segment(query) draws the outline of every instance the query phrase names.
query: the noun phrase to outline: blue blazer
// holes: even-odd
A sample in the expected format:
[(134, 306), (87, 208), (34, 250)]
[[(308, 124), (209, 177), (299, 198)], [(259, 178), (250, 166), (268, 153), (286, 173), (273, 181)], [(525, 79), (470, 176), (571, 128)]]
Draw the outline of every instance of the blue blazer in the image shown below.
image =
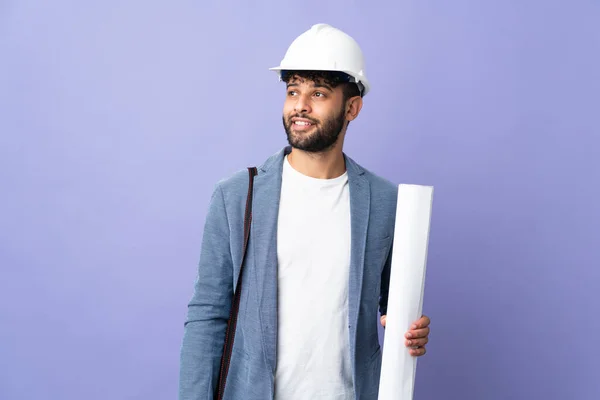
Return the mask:
[[(243, 170), (217, 184), (212, 195), (204, 229), (197, 277), (192, 298), (189, 303), (180, 357), (179, 400), (213, 400), (219, 370), (227, 322), (242, 257), (243, 231), (243, 220), (248, 184), (248, 170)], [(348, 174), (351, 214), (351, 261), (349, 279), (348, 334), (356, 400), (377, 400), (381, 362), (381, 350), (378, 338), (378, 308), (382, 315), (386, 313), (389, 276), (397, 197), (397, 186), (363, 168), (344, 154)], [(258, 170), (254, 185), (253, 217), (246, 261), (243, 276), (243, 286), (236, 333), (224, 397), (228, 400), (260, 400), (273, 399), (277, 341), (277, 223), (284, 155), (291, 150), (287, 147), (265, 160)]]

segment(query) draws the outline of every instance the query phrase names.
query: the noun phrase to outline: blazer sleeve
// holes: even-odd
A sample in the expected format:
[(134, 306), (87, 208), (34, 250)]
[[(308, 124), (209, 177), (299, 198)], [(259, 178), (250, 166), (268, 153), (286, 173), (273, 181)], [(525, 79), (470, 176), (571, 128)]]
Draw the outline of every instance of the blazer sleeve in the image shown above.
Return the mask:
[(213, 399), (217, 382), (233, 291), (233, 276), (232, 258), (230, 250), (230, 232), (222, 188), (217, 185), (211, 197), (203, 234), (198, 271), (194, 286), (194, 292), (188, 306), (180, 355), (179, 400), (204, 400)]

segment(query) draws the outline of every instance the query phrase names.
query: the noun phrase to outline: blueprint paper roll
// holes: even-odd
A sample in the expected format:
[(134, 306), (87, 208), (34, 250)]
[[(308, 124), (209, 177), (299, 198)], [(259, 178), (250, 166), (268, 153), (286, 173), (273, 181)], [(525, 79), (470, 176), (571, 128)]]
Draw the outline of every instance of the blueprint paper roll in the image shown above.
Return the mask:
[(386, 323), (378, 400), (412, 400), (413, 396), (417, 362), (417, 357), (410, 355), (409, 350), (405, 345), (405, 333), (410, 329), (410, 325), (422, 316), (422, 308), (433, 195), (433, 187), (428, 186), (400, 184), (398, 188), (398, 196), (390, 277)]

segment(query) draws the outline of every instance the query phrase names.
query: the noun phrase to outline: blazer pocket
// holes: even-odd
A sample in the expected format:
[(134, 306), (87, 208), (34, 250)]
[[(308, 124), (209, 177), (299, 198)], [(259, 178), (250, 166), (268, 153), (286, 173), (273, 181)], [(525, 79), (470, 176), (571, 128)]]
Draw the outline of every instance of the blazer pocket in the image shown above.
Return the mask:
[(390, 248), (392, 237), (390, 236), (384, 238), (371, 239), (367, 243), (365, 251), (365, 266), (369, 274), (378, 274), (373, 276), (373, 279), (380, 279), (379, 273), (382, 271), (388, 258), (388, 254), (390, 253)]

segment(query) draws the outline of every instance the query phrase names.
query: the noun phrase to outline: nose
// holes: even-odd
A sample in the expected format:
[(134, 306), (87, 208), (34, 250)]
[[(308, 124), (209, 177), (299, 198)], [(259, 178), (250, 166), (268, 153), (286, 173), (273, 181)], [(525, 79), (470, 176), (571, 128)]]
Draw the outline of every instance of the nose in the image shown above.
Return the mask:
[(296, 98), (296, 102), (294, 107), (294, 111), (297, 113), (310, 113), (311, 110), (309, 102), (304, 95), (298, 95)]

